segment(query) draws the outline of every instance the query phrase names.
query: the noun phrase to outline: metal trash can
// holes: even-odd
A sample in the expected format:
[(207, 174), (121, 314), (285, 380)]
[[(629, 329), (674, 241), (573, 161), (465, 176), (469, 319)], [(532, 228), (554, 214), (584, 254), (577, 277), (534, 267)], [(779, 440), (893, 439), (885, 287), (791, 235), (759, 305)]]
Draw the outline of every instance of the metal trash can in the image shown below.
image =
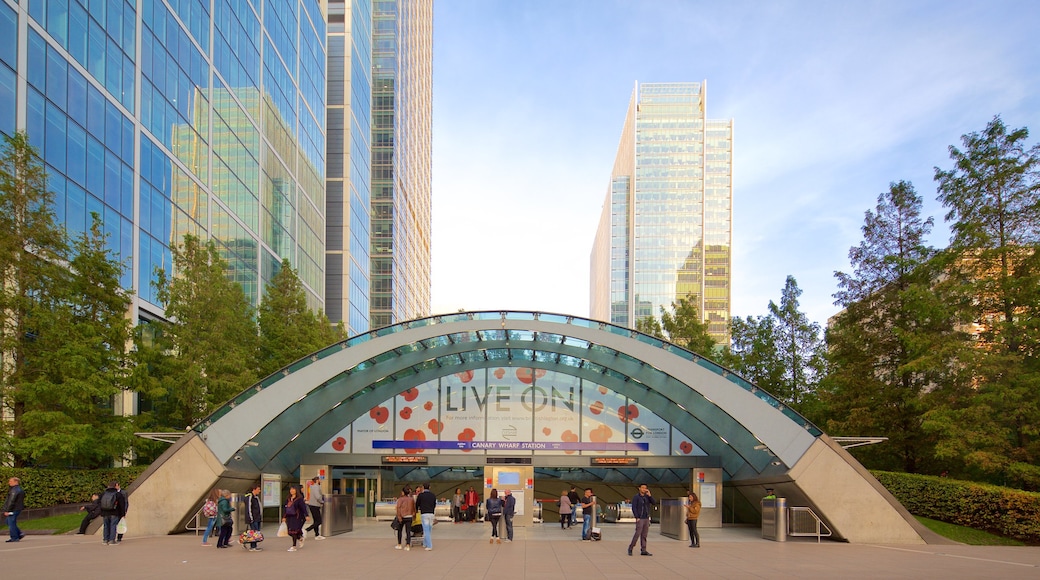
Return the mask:
[(781, 542), (785, 542), (787, 538), (788, 522), (786, 498), (765, 498), (761, 500), (761, 510), (762, 538)]
[(689, 502), (689, 498), (661, 498), (660, 503), (660, 534), (681, 541), (689, 541), (689, 530), (686, 524), (686, 507)]

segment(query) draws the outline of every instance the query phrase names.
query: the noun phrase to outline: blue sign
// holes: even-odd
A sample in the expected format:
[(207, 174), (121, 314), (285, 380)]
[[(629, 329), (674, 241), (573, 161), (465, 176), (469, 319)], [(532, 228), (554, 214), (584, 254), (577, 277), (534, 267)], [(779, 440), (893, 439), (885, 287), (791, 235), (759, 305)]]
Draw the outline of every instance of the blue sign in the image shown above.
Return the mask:
[(522, 451), (529, 450), (572, 451), (640, 451), (645, 452), (649, 450), (649, 443), (575, 442), (523, 442), (501, 441), (427, 441), (405, 440), (374, 440), (372, 444), (373, 449), (404, 449), (427, 450), (439, 449), (472, 450)]

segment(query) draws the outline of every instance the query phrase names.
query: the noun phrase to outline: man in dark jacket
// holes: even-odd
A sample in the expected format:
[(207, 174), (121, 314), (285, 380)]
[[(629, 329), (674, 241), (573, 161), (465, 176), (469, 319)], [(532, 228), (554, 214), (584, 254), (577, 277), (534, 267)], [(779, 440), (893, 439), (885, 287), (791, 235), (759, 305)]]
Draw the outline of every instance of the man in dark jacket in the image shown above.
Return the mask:
[[(260, 531), (262, 522), (262, 511), (261, 486), (257, 483), (250, 493), (245, 496), (245, 503), (246, 507), (245, 512), (246, 521), (249, 529), (253, 530)], [(261, 551), (262, 549), (257, 546), (257, 542), (251, 542), (249, 551)]]
[(81, 506), (80, 511), (85, 511), (86, 513), (80, 525), (78, 535), (84, 535), (91, 521), (101, 515), (100, 500), (100, 496), (97, 494), (92, 494), (91, 498), (91, 502), (84, 506)]
[(572, 508), (568, 524), (568, 528), (574, 525), (576, 521), (576, 516), (577, 508), (580, 502), (580, 498), (575, 486), (571, 486), (567, 495), (570, 500)]
[(646, 484), (641, 484), (637, 493), (632, 500), (632, 510), (633, 516), (636, 520), (636, 525), (634, 534), (627, 551), (628, 555), (632, 556), (634, 546), (639, 539), (641, 548), (641, 555), (646, 556), (652, 556), (647, 550), (647, 539), (650, 522), (650, 510), (652, 505), (657, 505), (657, 501), (653, 498)]
[(118, 482), (113, 480), (109, 483), (109, 487), (102, 494), (100, 500), (101, 514), (103, 518), (103, 545), (116, 545), (117, 537), (116, 529), (119, 521), (126, 513), (126, 505), (124, 495), (120, 492)]
[(426, 551), (432, 550), (432, 527), (434, 523), (437, 498), (429, 489), (428, 484), (417, 486), (421, 490), (416, 499), (416, 507), (420, 514), (423, 531), (423, 544)]
[(10, 539), (5, 542), (19, 542), (24, 536), (17, 524), (17, 519), (21, 511), (24, 511), (24, 503), (25, 495), (23, 490), (20, 485), (20, 479), (17, 477), (11, 477), (8, 482), (9, 486), (9, 491), (2, 508), (3, 515), (6, 519), (6, 523), (9, 529)]
[(512, 495), (511, 490), (508, 488), (504, 490), (503, 511), (503, 518), (505, 522), (506, 542), (512, 542), (513, 538), (513, 521), (515, 514), (516, 498)]

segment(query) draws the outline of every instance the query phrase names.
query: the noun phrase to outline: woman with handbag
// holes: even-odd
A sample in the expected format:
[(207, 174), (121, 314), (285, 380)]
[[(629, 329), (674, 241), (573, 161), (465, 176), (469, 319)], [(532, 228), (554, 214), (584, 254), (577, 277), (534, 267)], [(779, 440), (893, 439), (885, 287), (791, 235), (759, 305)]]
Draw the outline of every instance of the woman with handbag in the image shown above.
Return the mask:
[(217, 504), (217, 516), (221, 525), (216, 548), (228, 548), (233, 526), (233, 522), (231, 514), (236, 509), (230, 506), (231, 491), (224, 489), (220, 491), (220, 498)]
[(492, 534), (489, 543), (495, 543), (497, 538), (497, 543), (501, 543), (501, 538), (498, 531), (498, 524), (502, 514), (503, 508), (503, 504), (501, 499), (499, 499), (497, 489), (493, 488), (490, 493), (490, 496), (485, 505), (487, 515), (490, 519), (492, 528)]
[(218, 513), (217, 504), (220, 498), (220, 489), (214, 487), (209, 494), (202, 509), (202, 515), (207, 518), (207, 525), (202, 538), (202, 546), (209, 546), (208, 540), (214, 529), (217, 521), (217, 517)]
[(292, 539), (293, 545), (287, 550), (293, 552), (297, 551), (297, 542), (301, 548), (303, 544), (303, 528), (308, 516), (308, 511), (303, 495), (298, 486), (292, 485), (289, 488), (289, 493), (285, 507), (283, 521), (287, 524), (288, 534)]
[(404, 532), (405, 539), (404, 546), (404, 551), (410, 551), (411, 538), (412, 534), (412, 521), (415, 514), (415, 503), (410, 487), (406, 486), (402, 489), (401, 494), (396, 503), (395, 521), (397, 536), (397, 544), (394, 548), (398, 550), (402, 549), (402, 529)]

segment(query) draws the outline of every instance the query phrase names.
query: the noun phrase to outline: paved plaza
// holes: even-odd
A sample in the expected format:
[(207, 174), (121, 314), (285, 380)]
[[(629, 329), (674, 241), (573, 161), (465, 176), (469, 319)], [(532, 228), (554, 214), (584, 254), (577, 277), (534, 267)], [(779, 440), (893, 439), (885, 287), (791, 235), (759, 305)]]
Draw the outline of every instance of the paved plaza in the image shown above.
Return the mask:
[(524, 578), (541, 580), (605, 578), (609, 579), (772, 578), (944, 578), (1040, 578), (1040, 547), (979, 547), (959, 545), (909, 546), (849, 544), (798, 538), (782, 543), (763, 540), (757, 527), (731, 527), (702, 530), (702, 548), (692, 549), (685, 543), (661, 536), (657, 525), (651, 526), (648, 549), (654, 556), (627, 556), (626, 549), (633, 530), (633, 524), (604, 525), (601, 542), (580, 542), (578, 527), (563, 532), (556, 524), (538, 524), (529, 528), (516, 528), (514, 543), (488, 544), (489, 524), (440, 522), (433, 529), (434, 550), (396, 551), (388, 522), (361, 521), (352, 532), (317, 541), (309, 539), (300, 551), (288, 554), (289, 538), (275, 538), (275, 525), (266, 526), (262, 553), (250, 553), (236, 546), (226, 550), (200, 546), (200, 538), (192, 534), (169, 536), (135, 537), (131, 534), (118, 546), (103, 546), (99, 536), (28, 536), (20, 543), (0, 543), (0, 573), (5, 578), (90, 578), (173, 579), (222, 577), (229, 578), (355, 578), (478, 579), (503, 580)]

